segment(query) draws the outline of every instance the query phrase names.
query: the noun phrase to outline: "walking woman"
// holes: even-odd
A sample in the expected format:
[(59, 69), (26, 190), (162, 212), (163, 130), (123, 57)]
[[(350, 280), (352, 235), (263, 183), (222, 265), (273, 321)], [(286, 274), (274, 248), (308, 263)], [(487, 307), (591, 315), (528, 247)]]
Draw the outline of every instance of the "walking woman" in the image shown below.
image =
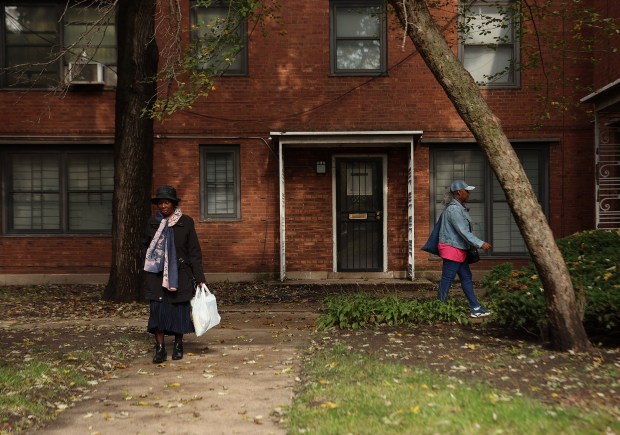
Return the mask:
[(194, 293), (194, 282), (201, 284), (204, 280), (202, 261), (202, 254), (192, 218), (183, 214), (178, 205), (180, 201), (177, 197), (176, 189), (168, 185), (157, 188), (156, 196), (151, 199), (152, 203), (157, 205), (157, 213), (148, 220), (145, 237), (145, 245), (147, 249), (144, 268), (146, 277), (146, 297), (150, 302), (150, 314), (148, 322), (148, 332), (154, 334), (156, 343), (153, 363), (160, 363), (168, 359), (164, 339), (165, 335), (174, 335), (172, 359), (178, 360), (183, 358), (183, 335), (194, 331), (191, 315), (190, 301)]
[(441, 278), (438, 291), (438, 300), (447, 301), (449, 289), (456, 275), (460, 278), (462, 288), (470, 306), (470, 316), (475, 318), (488, 316), (490, 314), (478, 301), (474, 293), (472, 275), (469, 264), (466, 260), (467, 254), (470, 247), (482, 248), (486, 250), (491, 249), (491, 244), (480, 239), (473, 234), (470, 215), (465, 204), (469, 198), (471, 192), (476, 187), (468, 185), (465, 181), (457, 180), (451, 184), (450, 191), (452, 195), (452, 199), (448, 204), (441, 217), (441, 228), (439, 232), (439, 239), (438, 248), (439, 254), (443, 261)]

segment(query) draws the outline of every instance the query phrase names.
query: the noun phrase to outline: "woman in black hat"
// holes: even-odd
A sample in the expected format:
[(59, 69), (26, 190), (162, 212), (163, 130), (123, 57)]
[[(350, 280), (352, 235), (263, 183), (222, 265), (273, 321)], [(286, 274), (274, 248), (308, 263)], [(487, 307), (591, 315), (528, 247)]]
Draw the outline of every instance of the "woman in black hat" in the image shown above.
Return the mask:
[(183, 214), (178, 205), (179, 201), (175, 188), (167, 184), (158, 188), (151, 202), (157, 205), (158, 212), (148, 220), (145, 238), (145, 246), (148, 246), (145, 261), (146, 298), (150, 301), (150, 315), (148, 323), (148, 331), (154, 335), (156, 342), (153, 363), (162, 363), (167, 357), (164, 341), (165, 335), (174, 335), (175, 339), (172, 356), (173, 361), (183, 358), (183, 334), (194, 332), (191, 316), (190, 302), (194, 292), (194, 282), (201, 284), (204, 280), (201, 250), (192, 218)]

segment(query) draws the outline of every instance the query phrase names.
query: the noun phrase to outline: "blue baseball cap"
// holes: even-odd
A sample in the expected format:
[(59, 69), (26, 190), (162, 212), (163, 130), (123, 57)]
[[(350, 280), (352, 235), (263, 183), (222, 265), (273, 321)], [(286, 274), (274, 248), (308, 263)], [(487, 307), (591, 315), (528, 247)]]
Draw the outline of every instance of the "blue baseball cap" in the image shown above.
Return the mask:
[(461, 180), (455, 180), (451, 185), (450, 190), (451, 192), (455, 192), (459, 190), (465, 190), (470, 191), (475, 189), (475, 187), (473, 186), (468, 185), (465, 181)]

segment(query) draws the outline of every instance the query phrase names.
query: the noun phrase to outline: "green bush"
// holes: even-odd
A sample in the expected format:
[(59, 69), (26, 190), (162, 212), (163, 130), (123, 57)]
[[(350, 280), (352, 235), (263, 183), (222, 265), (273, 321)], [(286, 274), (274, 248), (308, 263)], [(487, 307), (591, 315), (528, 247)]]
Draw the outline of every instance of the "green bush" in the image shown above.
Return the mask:
[[(620, 322), (620, 231), (595, 230), (578, 233), (558, 240), (557, 242), (569, 270), (579, 305), (584, 308), (583, 318), (584, 324), (589, 334), (599, 333), (603, 330), (614, 330)], [(490, 301), (489, 306), (494, 312), (494, 322), (510, 328), (520, 328), (544, 337), (547, 326), (543, 286), (532, 263), (515, 271), (510, 264), (503, 264), (496, 267), (482, 279), (482, 284), (485, 288)]]
[(455, 299), (444, 303), (434, 300), (407, 300), (392, 296), (384, 297), (376, 297), (363, 293), (351, 295), (339, 295), (326, 298), (323, 303), (322, 313), (318, 321), (319, 328), (338, 327), (344, 329), (356, 329), (364, 327), (385, 324), (392, 326), (407, 324), (431, 323), (440, 322), (453, 322), (464, 323), (468, 320), (469, 308), (461, 302)]

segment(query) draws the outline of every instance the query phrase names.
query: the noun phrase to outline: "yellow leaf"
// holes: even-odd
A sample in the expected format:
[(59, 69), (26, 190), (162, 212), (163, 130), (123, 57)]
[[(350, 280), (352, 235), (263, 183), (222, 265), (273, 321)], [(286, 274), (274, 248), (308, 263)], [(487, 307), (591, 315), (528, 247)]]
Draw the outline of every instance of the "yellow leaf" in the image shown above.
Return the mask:
[(496, 394), (494, 393), (490, 393), (486, 395), (492, 404), (496, 404), (498, 402), (499, 398), (500, 397)]
[(167, 387), (172, 388), (180, 387), (181, 385), (180, 383), (176, 382), (175, 383), (171, 383), (167, 385)]
[(419, 414), (420, 410), (419, 404), (415, 406), (410, 408), (410, 412), (414, 414)]
[(328, 410), (334, 409), (338, 407), (338, 405), (332, 402), (329, 401), (322, 403), (320, 406), (325, 409)]

